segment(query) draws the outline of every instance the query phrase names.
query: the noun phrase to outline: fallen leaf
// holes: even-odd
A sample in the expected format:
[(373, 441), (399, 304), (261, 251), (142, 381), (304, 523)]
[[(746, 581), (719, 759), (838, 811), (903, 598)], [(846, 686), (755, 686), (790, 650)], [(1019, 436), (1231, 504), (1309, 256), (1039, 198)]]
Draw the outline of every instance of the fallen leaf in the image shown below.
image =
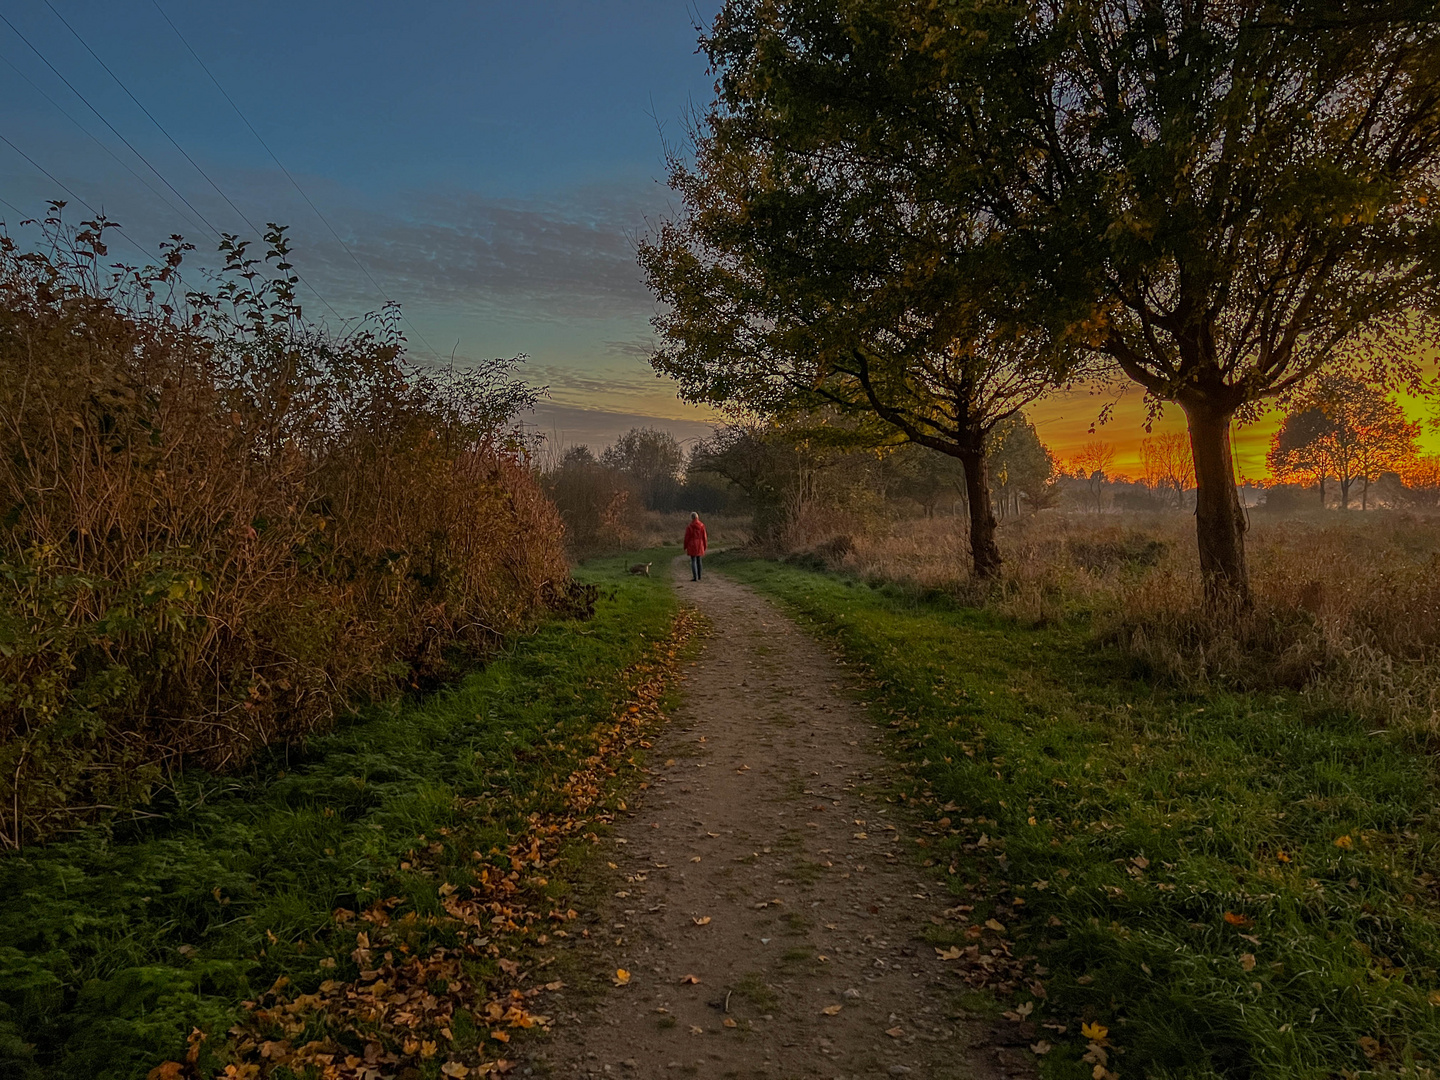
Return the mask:
[(1429, 992), (1427, 1001), (1433, 1006), (1440, 1006), (1440, 990), (1433, 990)]
[(701, 856), (695, 856), (690, 859), (690, 862), (697, 863), (701, 862)]
[(897, 1026), (885, 1031), (888, 1036), (898, 1039), (904, 1035), (904, 1031), (901, 1027)]
[(1224, 921), (1230, 925), (1247, 929), (1253, 926), (1255, 921), (1252, 917), (1227, 911), (1223, 916)]
[(1042, 1056), (1050, 1052), (1053, 1046), (1043, 1039), (1030, 1046), (1031, 1052), (1038, 1056)]
[(1240, 963), (1243, 969), (1248, 972), (1254, 969), (1256, 965), (1256, 959), (1253, 954), (1247, 952), (1240, 955)]
[(1082, 1023), (1081, 1033), (1083, 1038), (1098, 1043), (1103, 1043), (1108, 1035), (1108, 1029), (1097, 1022), (1095, 1023)]
[(710, 916), (704, 916), (700, 917), (692, 918), (692, 922), (697, 926), (703, 926), (708, 925), (712, 921)]
[(457, 1062), (447, 1062), (442, 1065), (440, 1070), (443, 1075), (461, 1080), (469, 1075), (470, 1071), (469, 1067)]
[(838, 1015), (842, 1009), (842, 1005), (838, 1004), (834, 1004), (823, 1008), (821, 1011), (824, 1015), (831, 1016)]
[(961, 948), (957, 945), (947, 949), (935, 948), (935, 952), (940, 960), (946, 961), (959, 959), (963, 954)]
[(1343, 849), (1351, 849), (1353, 846), (1352, 838), (1348, 835), (1343, 835), (1334, 840), (1334, 846)]
[(1382, 1045), (1374, 1038), (1367, 1036), (1361, 1036), (1358, 1041), (1361, 1048), (1367, 1058), (1374, 1059), (1380, 1057), (1383, 1052)]
[(1006, 927), (996, 919), (992, 918), (986, 921), (984, 925), (989, 929), (998, 933), (1005, 933)]
[(692, 974), (688, 974), (679, 981), (683, 985), (692, 985), (699, 984), (701, 980), (696, 976)]
[(507, 1044), (510, 1040), (510, 1035), (506, 1032), (502, 1030), (493, 1030), (489, 1032), (489, 1037), (494, 1040)]
[(152, 1069), (147, 1075), (147, 1080), (178, 1080), (185, 1068), (181, 1063), (174, 1061), (168, 1061)]
[(625, 969), (621, 968), (616, 971), (614, 979), (615, 985), (626, 985), (630, 981), (631, 973)]
[(738, 1026), (736, 1020), (731, 1017), (726, 1017), (723, 1021), (723, 1026), (730, 1028), (734, 1028)]
[(690, 1028), (690, 1033), (693, 1035), (699, 1035), (704, 1033), (703, 1027), (695, 1026), (693, 1024)]

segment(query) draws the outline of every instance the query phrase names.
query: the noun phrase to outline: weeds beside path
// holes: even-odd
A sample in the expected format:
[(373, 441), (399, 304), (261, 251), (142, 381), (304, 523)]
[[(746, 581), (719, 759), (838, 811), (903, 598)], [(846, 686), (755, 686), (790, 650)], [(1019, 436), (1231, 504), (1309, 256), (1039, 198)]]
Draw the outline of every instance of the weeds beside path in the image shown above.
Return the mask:
[[(1437, 904), (1437, 781), (1431, 759), (1342, 710), (1318, 706), (1295, 694), (1180, 694), (1143, 680), (1119, 655), (1096, 648), (1082, 625), (1027, 629), (989, 612), (959, 606), (945, 598), (760, 561), (732, 559), (722, 569), (777, 599), (865, 673), (876, 715), (893, 731), (891, 749), (911, 775), (905, 793), (920, 813), (947, 834), (935, 853), (967, 900), (972, 936), (992, 920), (1049, 969), (1042, 983), (1017, 988), (1015, 1014), (1066, 1026), (1041, 1055), (1049, 1078), (1136, 1077), (1314, 1080), (1367, 1076), (1430, 1076), (1440, 1058), (1440, 908)], [(964, 941), (955, 962), (974, 970), (984, 955)]]
[(618, 558), (591, 568), (605, 592), (592, 622), (549, 624), (456, 687), (420, 701), (373, 707), (300, 753), (260, 762), (247, 776), (183, 776), (148, 815), (0, 860), (0, 1074), (17, 1077), (133, 1080), (170, 1058), (160, 1077), (306, 1075), (307, 1063), (325, 1077), (476, 1075), (473, 1064), (503, 1056), (510, 1032), (536, 1023), (533, 946), (567, 933), (566, 879), (575, 841), (612, 811), (617, 770), (626, 770), (677, 661), (675, 596), (663, 581), (623, 578)]

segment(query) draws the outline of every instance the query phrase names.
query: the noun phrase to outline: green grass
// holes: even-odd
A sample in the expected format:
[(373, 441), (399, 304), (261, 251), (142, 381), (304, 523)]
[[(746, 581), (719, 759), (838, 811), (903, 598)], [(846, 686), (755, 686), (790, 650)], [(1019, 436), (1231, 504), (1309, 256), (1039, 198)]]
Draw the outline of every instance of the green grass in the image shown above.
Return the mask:
[(954, 891), (970, 893), (977, 923), (993, 914), (1010, 927), (1020, 953), (1034, 953), (1049, 971), (1034, 1016), (1070, 1026), (1042, 1062), (1048, 1078), (1090, 1078), (1076, 1020), (1110, 1028), (1110, 1068), (1129, 1078), (1330, 1078), (1397, 1074), (1425, 1076), (1440, 1058), (1440, 1011), (1431, 1002), (1440, 960), (1440, 912), (1436, 894), (1437, 782), (1431, 760), (1347, 714), (1292, 695), (1184, 694), (1150, 681), (1120, 654), (1098, 648), (1083, 625), (1030, 629), (948, 600), (762, 561), (720, 558), (715, 567), (772, 595), (867, 674), (874, 713), (894, 730), (893, 747), (909, 779), (900, 789), (941, 837), (919, 852), (951, 868)]
[[(106, 1080), (141, 1077), (161, 1060), (181, 1057), (192, 1025), (221, 1034), (240, 1016), (238, 1005), (284, 975), (312, 989), (325, 974), (345, 976), (354, 937), (332, 934), (331, 912), (338, 907), (358, 909), (380, 897), (401, 896), (423, 915), (436, 908), (435, 879), (398, 868), (417, 845), (444, 844), (433, 864), (459, 866), (472, 850), (502, 849), (531, 813), (563, 809), (555, 781), (567, 776), (597, 720), (607, 718), (623, 695), (622, 671), (669, 631), (677, 604), (665, 581), (668, 562), (657, 561), (655, 580), (625, 576), (631, 556), (597, 561), (576, 576), (602, 584), (602, 598), (591, 622), (550, 622), (453, 687), (424, 699), (371, 706), (302, 750), (260, 759), (243, 775), (184, 775), (149, 808), (150, 818), (101, 827), (0, 860), (0, 1076)], [(322, 974), (318, 961), (340, 956), (340, 968)]]

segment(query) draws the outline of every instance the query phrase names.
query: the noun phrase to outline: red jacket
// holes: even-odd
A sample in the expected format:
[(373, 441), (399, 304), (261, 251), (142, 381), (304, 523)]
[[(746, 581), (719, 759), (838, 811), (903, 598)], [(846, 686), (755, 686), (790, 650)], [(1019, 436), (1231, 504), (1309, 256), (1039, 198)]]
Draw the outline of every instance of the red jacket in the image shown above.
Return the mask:
[(684, 536), (684, 549), (686, 554), (690, 556), (704, 556), (707, 548), (707, 535), (705, 525), (698, 520), (692, 520), (687, 527)]

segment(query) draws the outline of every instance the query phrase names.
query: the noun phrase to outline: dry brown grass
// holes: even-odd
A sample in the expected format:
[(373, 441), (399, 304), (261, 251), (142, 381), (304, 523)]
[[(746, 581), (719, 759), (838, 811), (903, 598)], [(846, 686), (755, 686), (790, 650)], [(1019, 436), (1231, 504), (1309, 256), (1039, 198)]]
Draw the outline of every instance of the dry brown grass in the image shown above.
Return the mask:
[(1162, 676), (1189, 685), (1297, 689), (1426, 739), (1440, 732), (1440, 521), (1410, 514), (1387, 512), (1316, 513), (1280, 519), (1255, 512), (1248, 543), (1255, 599), (1254, 612), (1238, 620), (1219, 617), (1202, 603), (1192, 517), (1180, 514), (1064, 514), (1049, 512), (1009, 523), (1000, 530), (1006, 565), (1003, 582), (980, 595), (968, 579), (964, 521), (954, 518), (902, 521), (886, 536), (858, 537), (839, 564), (858, 575), (956, 592), (1030, 623), (1086, 616), (1102, 640), (1121, 646)]

